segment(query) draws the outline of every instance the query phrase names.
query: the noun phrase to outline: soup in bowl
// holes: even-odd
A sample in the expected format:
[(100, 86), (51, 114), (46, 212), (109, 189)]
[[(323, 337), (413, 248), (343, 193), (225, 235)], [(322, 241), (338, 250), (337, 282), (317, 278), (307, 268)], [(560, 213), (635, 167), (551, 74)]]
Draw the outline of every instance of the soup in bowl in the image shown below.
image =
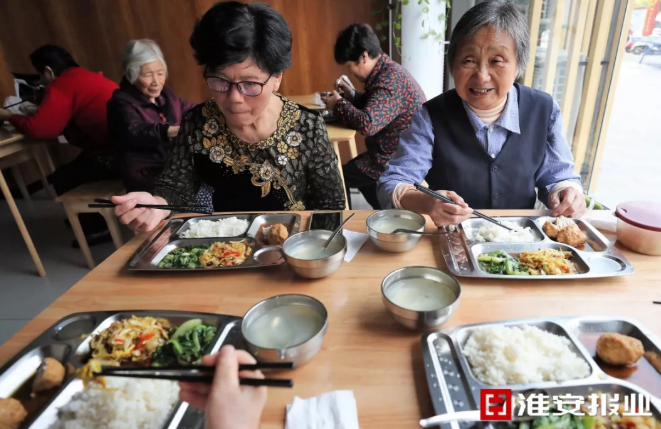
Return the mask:
[(458, 281), (452, 276), (435, 268), (427, 267), (405, 267), (392, 272), (382, 282), (382, 297), (384, 304), (395, 320), (408, 328), (425, 331), (436, 329), (446, 322), (457, 308), (461, 293), (461, 287)]
[(423, 232), (426, 224), (426, 219), (421, 215), (412, 211), (400, 209), (391, 209), (377, 212), (368, 217), (367, 222), (367, 231), (371, 241), (378, 247), (383, 250), (390, 252), (405, 252), (414, 248), (418, 243), (422, 237), (420, 234), (402, 233), (393, 233), (398, 229), (405, 229), (419, 232)]
[(302, 231), (290, 237), (283, 243), (282, 250), (286, 261), (298, 275), (307, 278), (321, 278), (332, 274), (340, 268), (347, 250), (347, 245), (346, 238), (340, 233), (336, 234), (333, 239), (326, 248), (323, 247), (334, 231), (321, 230)]

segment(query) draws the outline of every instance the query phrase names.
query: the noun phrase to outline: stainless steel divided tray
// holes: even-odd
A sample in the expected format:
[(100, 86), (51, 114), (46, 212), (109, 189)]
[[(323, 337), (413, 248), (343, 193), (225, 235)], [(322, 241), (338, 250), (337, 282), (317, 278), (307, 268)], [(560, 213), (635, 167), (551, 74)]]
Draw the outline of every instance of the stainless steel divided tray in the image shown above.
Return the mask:
[[(90, 358), (89, 343), (93, 335), (108, 327), (112, 322), (133, 316), (144, 317), (148, 316), (168, 319), (174, 327), (193, 318), (201, 318), (204, 324), (216, 327), (218, 331), (209, 348), (205, 353), (215, 353), (223, 344), (233, 344), (240, 348), (243, 340), (240, 331), (241, 318), (217, 314), (161, 310), (141, 310), (137, 311), (111, 311), (78, 313), (70, 315), (57, 322), (33, 341), (0, 369), (0, 398), (16, 397), (29, 412), (28, 416), (18, 428), (23, 429), (47, 429), (56, 421), (58, 409), (68, 403), (74, 395), (84, 389), (83, 383), (70, 370), (61, 387), (38, 394), (33, 400), (25, 398), (30, 396), (22, 394), (31, 391), (32, 379), (43, 360), (48, 357), (54, 358), (61, 362), (65, 367), (73, 369), (81, 367)], [(203, 414), (191, 408), (185, 403), (177, 401), (166, 421), (164, 428), (170, 429), (181, 428), (203, 428)]]
[[(544, 389), (551, 395), (561, 395), (570, 394), (586, 396), (592, 393), (619, 394), (621, 402), (624, 395), (639, 393), (652, 395), (651, 411), (661, 420), (661, 375), (643, 356), (634, 367), (611, 367), (600, 361), (595, 352), (597, 338), (604, 333), (618, 333), (639, 339), (643, 343), (645, 350), (661, 354), (659, 338), (633, 320), (625, 318), (583, 317), (565, 317), (557, 318), (521, 319), (453, 327), (422, 335), (422, 350), (429, 389), (435, 413), (439, 414), (480, 409), (480, 389), (501, 388), (511, 389), (514, 393), (531, 389)], [(567, 338), (570, 342), (572, 351), (587, 362), (591, 373), (583, 379), (561, 382), (545, 382), (529, 384), (494, 386), (482, 383), (473, 374), (470, 365), (462, 350), (476, 328), (487, 326), (517, 326), (531, 325), (548, 332)], [(454, 422), (441, 427), (455, 429), (481, 426), (481, 423), (460, 423)]]
[[(163, 227), (152, 234), (136, 251), (127, 263), (127, 269), (134, 271), (206, 271), (229, 270), (265, 267), (283, 264), (284, 260), (279, 246), (269, 244), (263, 235), (262, 227), (278, 223), (283, 224), (287, 229), (290, 236), (299, 232), (301, 219), (299, 214), (291, 213), (276, 213), (258, 214), (231, 214), (208, 216), (187, 217), (172, 219)], [(230, 242), (233, 241), (245, 241), (251, 248), (251, 253), (248, 259), (240, 265), (197, 268), (159, 268), (158, 264), (168, 253), (176, 248), (199, 244), (209, 245), (215, 242)], [(234, 217), (250, 222), (246, 233), (232, 237), (192, 238), (184, 238), (185, 232), (190, 229), (192, 225), (202, 220), (214, 221), (230, 217)]]
[[(439, 236), (441, 252), (450, 272), (457, 276), (511, 280), (560, 280), (607, 277), (629, 275), (634, 272), (634, 268), (606, 237), (589, 223), (580, 219), (572, 219), (587, 236), (587, 242), (582, 246), (574, 247), (552, 240), (543, 232), (542, 227), (545, 222), (555, 218), (543, 216), (544, 217), (499, 217), (498, 220), (511, 222), (524, 227), (529, 227), (536, 241), (530, 242), (480, 242), (473, 240), (473, 233), (486, 221), (478, 218), (469, 219), (458, 226), (455, 231)], [(479, 266), (478, 257), (481, 253), (485, 253), (502, 250), (510, 254), (519, 254), (525, 251), (534, 251), (548, 248), (573, 252), (572, 260), (578, 269), (578, 274), (531, 276), (489, 274)]]

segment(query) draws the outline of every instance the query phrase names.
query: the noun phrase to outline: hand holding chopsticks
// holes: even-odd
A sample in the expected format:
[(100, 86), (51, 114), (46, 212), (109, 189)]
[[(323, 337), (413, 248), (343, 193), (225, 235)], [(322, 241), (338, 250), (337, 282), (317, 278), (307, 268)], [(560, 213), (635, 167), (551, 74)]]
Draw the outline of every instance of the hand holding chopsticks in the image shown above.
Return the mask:
[(95, 204), (90, 204), (90, 207), (114, 208), (114, 213), (122, 224), (126, 225), (132, 230), (138, 232), (148, 232), (152, 231), (167, 217), (169, 212), (188, 212), (208, 214), (213, 214), (205, 207), (184, 205), (180, 206), (170, 204), (163, 198), (154, 196), (146, 192), (131, 192), (125, 195), (114, 196), (109, 200), (105, 200), (97, 199)]
[[(193, 205), (189, 206), (162, 205), (152, 204), (136, 204), (135, 208), (142, 208), (166, 210), (177, 212), (192, 213), (198, 213), (210, 215), (214, 213), (202, 206), (197, 206)], [(111, 201), (103, 199), (95, 199), (93, 204), (88, 204), (88, 208), (113, 208), (118, 206)]]
[[(216, 368), (212, 366), (187, 366), (185, 367), (102, 367), (101, 372), (94, 374), (97, 376), (104, 376), (138, 378), (169, 380), (190, 383), (203, 383), (212, 384)], [(270, 379), (248, 378), (239, 378), (239, 383), (242, 385), (276, 387), (293, 387), (293, 381), (289, 379)], [(296, 366), (292, 363), (258, 363), (256, 364), (245, 364), (239, 365), (239, 371), (276, 370), (294, 370)]]
[[(420, 191), (434, 198), (449, 204), (458, 205), (455, 201), (445, 196), (427, 188), (417, 184), (414, 184), (415, 188)], [(473, 214), (483, 219), (493, 223), (503, 228), (513, 231), (512, 229), (502, 224), (495, 219), (479, 212), (474, 210)]]

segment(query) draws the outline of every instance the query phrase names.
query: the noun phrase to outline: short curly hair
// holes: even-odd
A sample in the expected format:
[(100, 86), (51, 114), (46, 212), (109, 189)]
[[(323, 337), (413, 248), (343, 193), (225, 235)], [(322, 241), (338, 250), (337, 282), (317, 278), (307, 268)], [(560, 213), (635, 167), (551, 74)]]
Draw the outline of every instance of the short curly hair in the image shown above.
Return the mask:
[(263, 3), (244, 4), (234, 1), (217, 3), (202, 16), (196, 23), (190, 40), (197, 62), (209, 70), (221, 69), (244, 61), (249, 58), (253, 58), (259, 68), (270, 74), (276, 74), (282, 72), (291, 66), (292, 33), (289, 26), (280, 13)]

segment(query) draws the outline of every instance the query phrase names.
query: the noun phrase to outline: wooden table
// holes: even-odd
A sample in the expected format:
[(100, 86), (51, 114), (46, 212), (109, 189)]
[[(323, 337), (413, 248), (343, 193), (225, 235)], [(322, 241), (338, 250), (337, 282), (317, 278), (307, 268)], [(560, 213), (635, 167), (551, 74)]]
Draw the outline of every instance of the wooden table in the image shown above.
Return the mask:
[[(49, 184), (46, 177), (46, 173), (40, 159), (38, 152), (43, 149), (43, 143), (30, 141), (24, 138), (24, 136), (15, 132), (7, 130), (6, 128), (0, 127), (0, 187), (28, 249), (40, 276), (45, 277), (46, 275), (44, 268), (14, 200), (6, 181), (2, 173), (2, 169), (11, 167), (14, 176), (24, 198), (30, 198), (17, 165), (21, 163), (32, 160), (36, 162), (37, 167), (42, 183), (44, 187), (51, 197), (56, 197)], [(52, 166), (52, 162), (46, 152), (47, 160), (50, 166)]]
[[(351, 262), (345, 264), (332, 276), (314, 281), (297, 278), (287, 266), (253, 271), (241, 270), (231, 273), (153, 273), (131, 274), (124, 269), (126, 262), (144, 238), (144, 234), (133, 239), (80, 281), (0, 348), (0, 364), (6, 361), (57, 320), (71, 313), (83, 311), (139, 309), (163, 309), (214, 312), (241, 316), (258, 301), (278, 294), (297, 293), (310, 295), (322, 301), (329, 313), (329, 330), (321, 351), (309, 363), (294, 371), (294, 389), (272, 389), (262, 419), (262, 428), (284, 428), (285, 406), (296, 396), (306, 398), (339, 389), (353, 389), (357, 402), (361, 429), (418, 428), (418, 419), (433, 415), (422, 362), (420, 334), (406, 330), (392, 320), (381, 302), (380, 282), (391, 271), (404, 266), (421, 265), (445, 268), (437, 243), (433, 237), (424, 237), (413, 251), (401, 254), (383, 253), (368, 241)], [(637, 270), (633, 276), (604, 279), (558, 281), (544, 281), (460, 279), (463, 288), (460, 306), (446, 326), (516, 318), (588, 315), (624, 316), (634, 318), (661, 336), (661, 306), (651, 304), (654, 299), (661, 299), (661, 259), (637, 254), (621, 249)], [(346, 228), (355, 231), (365, 231), (365, 220), (371, 211), (358, 211)], [(516, 214), (541, 215), (541, 212), (486, 212), (491, 215)], [(301, 215), (305, 226), (309, 211)], [(433, 224), (428, 220), (427, 230), (433, 230)]]

